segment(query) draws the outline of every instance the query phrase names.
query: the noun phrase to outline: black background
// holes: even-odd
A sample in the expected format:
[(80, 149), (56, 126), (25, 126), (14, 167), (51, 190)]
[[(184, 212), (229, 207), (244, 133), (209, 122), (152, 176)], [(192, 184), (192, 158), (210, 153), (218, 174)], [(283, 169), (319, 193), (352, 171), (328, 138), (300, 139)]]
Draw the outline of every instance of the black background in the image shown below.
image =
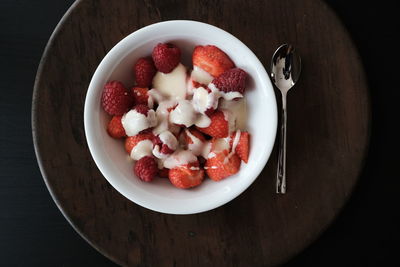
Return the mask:
[[(31, 105), (33, 85), (37, 68), (44, 48), (54, 28), (73, 1), (51, 0), (0, 0), (0, 66), (1, 70), (0, 93), (0, 235), (0, 266), (115, 266), (84, 241), (67, 222), (53, 201), (44, 183), (39, 170), (34, 152), (31, 131)], [(395, 1), (363, 1), (327, 0), (326, 2), (334, 9), (349, 31), (361, 55), (369, 82), (373, 114), (371, 142), (366, 163), (359, 182), (350, 200), (332, 226), (314, 243), (302, 253), (288, 262), (286, 266), (399, 266), (398, 254), (400, 250), (400, 223), (398, 201), (400, 189), (399, 158), (397, 152), (398, 122), (399, 90), (398, 43), (394, 38), (399, 32), (400, 9), (396, 8)]]

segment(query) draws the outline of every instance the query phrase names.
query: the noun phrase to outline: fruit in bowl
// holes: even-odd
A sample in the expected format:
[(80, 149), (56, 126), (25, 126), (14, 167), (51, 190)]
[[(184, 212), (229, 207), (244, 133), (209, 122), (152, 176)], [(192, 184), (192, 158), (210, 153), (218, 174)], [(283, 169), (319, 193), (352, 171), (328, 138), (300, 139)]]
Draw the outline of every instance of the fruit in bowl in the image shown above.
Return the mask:
[(101, 99), (102, 107), (111, 117), (107, 127), (108, 134), (114, 138), (125, 138), (125, 150), (135, 162), (133, 171), (138, 178), (145, 182), (152, 182), (162, 171), (174, 187), (185, 189), (199, 186), (207, 176), (214, 181), (219, 181), (239, 172), (241, 161), (248, 163), (250, 134), (241, 128), (245, 124), (239, 120), (246, 120), (246, 104), (244, 96), (248, 73), (237, 67), (226, 53), (214, 45), (199, 45), (195, 47), (191, 56), (193, 67), (189, 68), (181, 64), (181, 49), (172, 43), (159, 43), (152, 49), (152, 55), (139, 58), (132, 67), (135, 83), (129, 91), (120, 81), (110, 81), (105, 84)]
[[(277, 117), (275, 96), (272, 85), (264, 67), (251, 50), (234, 36), (214, 26), (200, 22), (179, 20), (162, 22), (147, 26), (132, 33), (115, 45), (106, 55), (97, 68), (90, 83), (85, 100), (84, 117), (85, 133), (88, 147), (96, 165), (105, 179), (119, 192), (132, 202), (155, 211), (173, 214), (190, 214), (202, 212), (218, 207), (232, 200), (252, 184), (262, 171), (271, 153), (276, 133)], [(195, 114), (204, 114), (211, 119), (222, 117), (220, 111), (232, 109), (239, 114), (236, 119), (236, 127), (241, 130), (240, 140), (248, 134), (248, 161), (240, 160), (240, 169), (236, 173), (216, 182), (209, 178), (217, 163), (210, 161), (206, 164), (207, 147), (202, 144), (206, 142), (218, 148), (224, 146), (214, 141), (218, 139), (229, 139), (229, 146), (233, 145), (235, 130), (227, 137), (210, 138), (210, 133), (206, 133), (206, 118), (202, 124), (189, 126), (190, 119), (184, 120), (177, 115), (190, 103)], [(217, 108), (212, 109), (216, 103), (207, 103), (203, 100), (213, 89), (209, 83), (216, 78), (213, 73), (225, 67), (226, 62), (208, 70), (205, 64), (193, 64), (193, 55), (197, 46), (205, 47), (211, 44), (225, 52), (235, 66), (229, 69), (239, 68), (248, 73), (242, 98), (230, 100), (219, 97)], [(177, 66), (168, 74), (164, 75), (151, 62), (153, 49), (160, 43), (171, 43), (181, 50), (181, 58)], [(109, 115), (102, 106), (102, 96), (106, 84), (113, 81), (120, 82), (125, 89), (118, 99), (121, 103), (132, 101), (125, 99), (125, 92), (134, 99), (132, 104), (125, 110)], [(139, 134), (128, 136), (122, 125), (122, 118), (126, 113), (127, 121), (136, 118), (147, 118), (141, 122), (146, 126), (152, 125), (152, 114), (138, 115), (143, 108), (127, 114), (141, 103), (154, 112), (158, 124), (150, 130), (141, 130)], [(132, 159), (131, 153), (136, 143), (148, 139), (141, 146), (143, 150), (152, 148), (150, 156), (157, 164), (157, 173), (151, 172), (143, 175), (153, 178), (151, 182), (144, 182), (134, 173), (148, 170), (139, 166), (148, 164), (149, 159), (143, 159), (143, 163), (137, 167), (139, 160)], [(169, 155), (170, 149), (179, 157), (187, 157), (178, 153), (189, 149), (196, 156), (199, 166), (195, 160), (187, 169), (159, 168), (159, 157)], [(191, 177), (198, 168), (203, 170), (203, 179), (199, 185), (186, 190), (174, 186), (174, 182), (180, 180), (183, 188), (194, 185), (176, 177)], [(177, 84), (169, 86), (176, 88), (173, 94), (168, 86), (160, 89), (164, 76), (174, 74)], [(177, 107), (168, 101), (161, 101), (158, 97), (165, 99), (181, 97)], [(238, 147), (231, 159), (239, 158), (247, 151)], [(246, 114), (236, 111), (245, 108), (240, 105), (233, 108), (231, 103), (246, 103)], [(159, 126), (157, 117), (169, 115), (169, 119)], [(186, 84), (179, 88), (180, 81), (192, 79), (191, 88)], [(172, 136), (176, 139), (178, 148), (174, 148)], [(234, 93), (226, 91), (224, 95), (234, 97)], [(162, 128), (167, 128), (171, 134), (166, 133), (162, 134)], [(140, 69), (144, 70), (143, 75), (134, 73)], [(194, 93), (187, 97), (186, 92), (191, 93), (192, 88)], [(182, 67), (192, 72), (182, 72)], [(176, 115), (171, 121), (171, 111)], [(218, 131), (224, 137), (226, 131)], [(139, 130), (134, 127), (127, 132)], [(207, 54), (205, 50), (198, 55)], [(226, 172), (233, 172), (229, 167)], [(199, 104), (193, 105), (194, 100)]]

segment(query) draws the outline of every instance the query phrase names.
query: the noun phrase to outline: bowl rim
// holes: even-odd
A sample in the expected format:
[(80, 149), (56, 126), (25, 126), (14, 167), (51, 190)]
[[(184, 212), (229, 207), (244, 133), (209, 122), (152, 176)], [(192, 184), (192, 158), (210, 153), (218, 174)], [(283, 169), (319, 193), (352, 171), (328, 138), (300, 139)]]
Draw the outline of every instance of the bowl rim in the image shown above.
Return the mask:
[(194, 214), (208, 211), (219, 207), (229, 202), (237, 197), (247, 189), (257, 178), (267, 163), (272, 151), (275, 142), (277, 129), (277, 105), (275, 95), (273, 98), (271, 109), (271, 120), (269, 123), (273, 133), (273, 137), (266, 145), (259, 164), (252, 171), (251, 179), (238, 190), (231, 194), (227, 194), (217, 200), (208, 202), (198, 207), (182, 208), (175, 208), (163, 209), (146, 201), (128, 194), (125, 189), (118, 186), (105, 167), (103, 167), (97, 154), (98, 150), (96, 146), (90, 124), (90, 117), (92, 113), (89, 107), (93, 101), (93, 95), (95, 91), (95, 84), (103, 74), (104, 70), (110, 67), (110, 62), (116, 61), (113, 58), (118, 54), (121, 60), (111, 65), (116, 66), (127, 54), (123, 46), (132, 39), (146, 31), (152, 30), (160, 26), (166, 26), (176, 24), (186, 24), (187, 28), (196, 26), (205, 27), (224, 35), (224, 38), (228, 38), (232, 41), (237, 42), (246, 52), (247, 56), (251, 57), (250, 61), (259, 71), (260, 80), (268, 84), (270, 87), (263, 90), (271, 90), (273, 95), (274, 94), (272, 82), (265, 68), (256, 55), (245, 44), (232, 34), (218, 27), (202, 22), (191, 20), (169, 20), (148, 25), (137, 30), (129, 34), (112, 47), (103, 58), (97, 67), (91, 79), (86, 95), (84, 106), (84, 127), (86, 139), (90, 153), (98, 168), (104, 177), (118, 192), (131, 201), (145, 208), (155, 211), (168, 214)]

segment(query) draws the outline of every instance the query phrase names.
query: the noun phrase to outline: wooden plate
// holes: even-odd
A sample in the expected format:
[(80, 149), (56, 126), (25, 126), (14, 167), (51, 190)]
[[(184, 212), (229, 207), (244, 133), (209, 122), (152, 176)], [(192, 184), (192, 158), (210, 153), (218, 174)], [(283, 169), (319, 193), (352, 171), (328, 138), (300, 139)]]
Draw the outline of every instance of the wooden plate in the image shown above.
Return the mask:
[[(177, 1), (83, 0), (75, 3), (66, 14), (51, 37), (40, 64), (34, 90), (32, 114), (33, 136), (39, 164), (45, 181), (57, 205), (76, 230), (92, 245), (102, 253), (121, 265), (188, 266), (225, 265), (251, 266), (272, 265), (284, 262), (310, 244), (331, 223), (350, 195), (360, 173), (367, 148), (369, 136), (370, 106), (367, 86), (359, 56), (344, 27), (325, 4), (316, 0), (293, 1), (285, 0), (243, 1)], [(275, 195), (276, 150), (258, 179), (247, 191), (231, 202), (215, 210), (195, 215), (179, 216), (161, 214), (141, 207), (127, 200), (109, 185), (100, 173), (92, 159), (86, 143), (83, 125), (83, 111), (85, 96), (91, 77), (102, 58), (117, 42), (130, 33), (149, 24), (170, 19), (189, 19), (207, 22), (230, 32), (248, 45), (269, 70), (270, 57), (277, 46), (285, 42), (293, 43), (302, 56), (303, 70), (299, 84), (288, 94), (288, 194)]]

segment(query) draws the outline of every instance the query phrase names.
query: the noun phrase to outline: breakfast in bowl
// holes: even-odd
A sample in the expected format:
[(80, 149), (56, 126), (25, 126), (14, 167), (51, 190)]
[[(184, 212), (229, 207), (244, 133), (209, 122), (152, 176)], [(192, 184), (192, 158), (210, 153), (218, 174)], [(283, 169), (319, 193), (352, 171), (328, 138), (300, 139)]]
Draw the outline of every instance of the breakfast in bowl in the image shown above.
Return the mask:
[(167, 42), (157, 44), (153, 49), (151, 55), (144, 55), (131, 65), (135, 82), (133, 86), (127, 87), (121, 82), (116, 80), (108, 81), (104, 86), (101, 97), (101, 106), (109, 116), (106, 132), (113, 138), (124, 139), (124, 144), (120, 149), (125, 149), (130, 158), (134, 161), (132, 170), (136, 177), (145, 182), (167, 178), (174, 187), (185, 189), (199, 186), (207, 177), (214, 181), (220, 181), (239, 172), (242, 163), (247, 165), (249, 158), (250, 133), (245, 129), (246, 121), (246, 103), (245, 94), (248, 75), (243, 69), (237, 67), (227, 54), (215, 45), (198, 45), (194, 47), (191, 56), (193, 66), (189, 68), (181, 63), (181, 49), (176, 45)]
[[(84, 115), (85, 136), (91, 156), (102, 175), (112, 187), (132, 202), (154, 211), (172, 214), (191, 214), (207, 211), (225, 204), (244, 192), (260, 175), (270, 157), (276, 136), (277, 122), (276, 100), (271, 81), (263, 65), (257, 57), (246, 45), (233, 35), (215, 26), (197, 21), (176, 20), (156, 23), (136, 30), (115, 44), (99, 63), (91, 79), (85, 100)], [(169, 59), (160, 62), (164, 56)]]

